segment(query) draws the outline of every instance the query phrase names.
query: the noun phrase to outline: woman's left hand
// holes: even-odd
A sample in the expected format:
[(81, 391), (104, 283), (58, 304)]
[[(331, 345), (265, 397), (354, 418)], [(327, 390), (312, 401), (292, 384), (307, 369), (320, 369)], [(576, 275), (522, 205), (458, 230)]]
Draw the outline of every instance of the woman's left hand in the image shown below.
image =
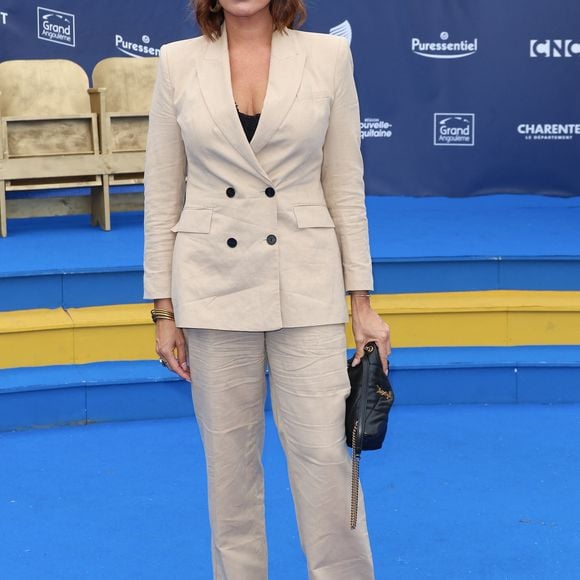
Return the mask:
[(385, 375), (388, 372), (387, 359), (391, 352), (390, 335), (390, 328), (372, 308), (370, 304), (370, 300), (368, 296), (360, 296), (352, 293), (351, 298), (352, 322), (352, 329), (356, 346), (356, 352), (351, 366), (356, 366), (364, 354), (364, 346), (371, 341), (376, 341)]

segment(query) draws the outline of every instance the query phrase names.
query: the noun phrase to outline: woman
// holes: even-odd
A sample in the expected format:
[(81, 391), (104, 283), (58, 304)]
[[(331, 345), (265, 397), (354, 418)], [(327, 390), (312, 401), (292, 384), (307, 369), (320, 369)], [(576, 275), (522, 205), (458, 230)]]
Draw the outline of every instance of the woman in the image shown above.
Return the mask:
[(373, 288), (360, 144), (359, 108), (349, 46), (344, 38), (295, 30), (306, 18), (303, 0), (197, 0), (193, 6), (203, 35), (162, 46), (150, 117), (145, 180), (144, 298), (153, 299), (159, 361), (191, 383), (193, 404), (205, 451), (214, 579), (259, 580), (267, 578), (262, 451), (264, 429), (265, 369), (268, 365), (273, 416), (286, 456), (302, 549), (306, 556), (310, 580), (374, 579), (362, 492), (359, 488), (359, 521), (354, 531), (349, 526), (351, 461), (344, 434), (345, 400), (350, 392), (346, 361), (345, 323), (349, 318), (344, 292), (350, 293), (357, 365), (367, 341), (377, 341), (385, 369), (390, 349), (389, 328), (371, 308), (368, 294)]

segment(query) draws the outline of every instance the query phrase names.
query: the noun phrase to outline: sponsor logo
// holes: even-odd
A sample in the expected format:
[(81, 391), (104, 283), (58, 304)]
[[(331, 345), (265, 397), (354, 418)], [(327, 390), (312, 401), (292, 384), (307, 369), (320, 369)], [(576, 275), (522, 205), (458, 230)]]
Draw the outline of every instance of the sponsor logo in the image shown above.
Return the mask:
[(73, 47), (76, 45), (75, 26), (75, 16), (72, 14), (38, 6), (37, 9), (37, 35), (38, 39)]
[(0, 24), (5, 25), (7, 24), (8, 14), (9, 13), (5, 12), (0, 11)]
[(522, 123), (517, 126), (517, 132), (527, 140), (570, 140), (580, 135), (580, 123), (556, 124), (558, 123)]
[(474, 146), (475, 136), (475, 114), (467, 113), (434, 113), (434, 145), (447, 146)]
[(337, 36), (341, 36), (347, 39), (350, 46), (352, 37), (352, 28), (348, 20), (344, 20), (343, 22), (329, 29), (329, 34)]
[(444, 31), (440, 35), (440, 41), (434, 42), (425, 42), (418, 38), (414, 37), (411, 41), (411, 48), (414, 53), (423, 57), (441, 59), (454, 59), (467, 57), (476, 53), (478, 49), (478, 39), (455, 41), (449, 41), (449, 33)]
[(393, 125), (389, 122), (375, 118), (369, 118), (367, 117), (360, 123), (361, 135), (362, 140), (370, 138), (390, 138), (392, 135), (392, 129)]
[(160, 49), (156, 47), (150, 46), (151, 38), (147, 35), (143, 35), (140, 42), (127, 41), (121, 34), (115, 34), (115, 47), (121, 52), (131, 57), (142, 58), (146, 56), (159, 56)]
[(536, 58), (540, 57), (549, 58), (563, 58), (580, 57), (580, 41), (567, 39), (550, 39), (540, 40), (534, 39), (530, 41), (530, 58)]

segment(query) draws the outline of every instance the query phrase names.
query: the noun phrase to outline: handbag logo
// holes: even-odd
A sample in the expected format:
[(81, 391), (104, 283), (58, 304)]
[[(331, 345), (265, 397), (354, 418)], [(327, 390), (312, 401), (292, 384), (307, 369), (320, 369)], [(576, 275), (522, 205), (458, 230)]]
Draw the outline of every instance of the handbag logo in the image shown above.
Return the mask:
[(376, 391), (378, 395), (385, 397), (388, 401), (392, 401), (393, 399), (393, 395), (391, 391), (389, 391), (382, 389), (377, 383), (376, 387)]

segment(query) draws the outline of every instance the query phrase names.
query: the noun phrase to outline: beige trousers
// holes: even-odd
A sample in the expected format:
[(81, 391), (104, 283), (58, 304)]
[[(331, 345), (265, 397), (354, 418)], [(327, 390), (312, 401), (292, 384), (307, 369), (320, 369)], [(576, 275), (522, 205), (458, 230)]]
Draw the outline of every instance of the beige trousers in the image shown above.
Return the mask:
[(265, 426), (264, 407), (266, 394), (265, 365), (269, 368), (273, 417), (286, 457), (301, 546), (307, 559), (309, 580), (374, 580), (374, 574), (362, 489), (359, 482), (358, 522), (354, 531), (350, 528), (351, 455), (346, 443), (344, 429), (345, 405), (350, 389), (346, 365), (346, 340), (344, 323), (327, 325), (287, 328), (274, 331), (256, 332), (185, 328), (192, 381), (191, 385), (194, 408), (204, 447), (207, 471), (209, 514), (212, 536), (212, 557), (214, 580), (265, 580), (269, 577), (265, 525), (264, 490), (262, 455)]

